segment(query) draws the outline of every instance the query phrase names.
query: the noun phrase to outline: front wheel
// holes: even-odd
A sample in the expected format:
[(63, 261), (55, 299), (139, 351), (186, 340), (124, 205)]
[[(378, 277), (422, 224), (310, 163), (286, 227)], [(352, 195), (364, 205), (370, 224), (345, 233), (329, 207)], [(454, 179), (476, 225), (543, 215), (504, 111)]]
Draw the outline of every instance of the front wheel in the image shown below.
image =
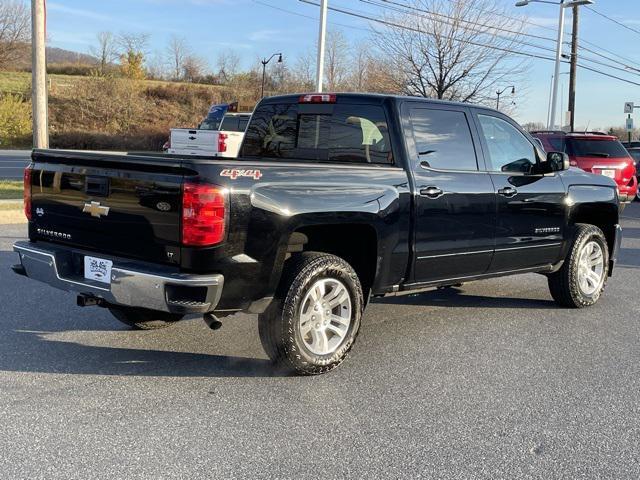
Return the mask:
[(548, 282), (551, 294), (555, 301), (560, 305), (572, 308), (580, 308), (593, 305), (598, 301), (605, 287), (608, 274), (609, 256), (608, 246), (603, 232), (597, 226), (582, 224), (578, 224), (571, 249), (561, 269), (553, 274), (548, 275)]
[(305, 252), (290, 259), (285, 266), (280, 287), (272, 305), (259, 318), (259, 329), (261, 341), (265, 350), (274, 363), (303, 375), (314, 375), (328, 372), (342, 363), (353, 345), (358, 333), (364, 304), (362, 288), (357, 274), (346, 261), (333, 255), (321, 253)]
[(139, 330), (155, 330), (165, 328), (170, 326), (183, 318), (183, 315), (164, 312), (159, 312), (140, 308), (128, 307), (110, 307), (109, 311), (115, 318), (131, 328)]

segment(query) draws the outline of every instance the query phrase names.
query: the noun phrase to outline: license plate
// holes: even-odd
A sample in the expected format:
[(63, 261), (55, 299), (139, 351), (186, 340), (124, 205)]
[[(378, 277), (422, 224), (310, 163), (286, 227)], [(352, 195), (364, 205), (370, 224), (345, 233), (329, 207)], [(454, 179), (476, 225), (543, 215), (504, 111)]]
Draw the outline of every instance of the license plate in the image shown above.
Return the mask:
[(113, 264), (113, 261), (88, 256), (84, 256), (84, 273), (85, 279), (96, 281), (101, 283), (110, 284), (111, 282), (111, 272)]
[(616, 173), (616, 171), (612, 169), (605, 169), (600, 171), (601, 175), (611, 178), (615, 179)]

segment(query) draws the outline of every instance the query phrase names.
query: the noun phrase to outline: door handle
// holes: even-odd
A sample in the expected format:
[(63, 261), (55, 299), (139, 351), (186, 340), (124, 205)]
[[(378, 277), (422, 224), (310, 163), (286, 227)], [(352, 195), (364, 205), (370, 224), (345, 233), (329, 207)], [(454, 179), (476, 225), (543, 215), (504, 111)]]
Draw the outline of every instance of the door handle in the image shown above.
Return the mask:
[(498, 194), (508, 198), (510, 198), (514, 196), (518, 193), (516, 189), (512, 187), (506, 187), (498, 190)]
[(433, 186), (429, 186), (429, 187), (421, 189), (420, 191), (420, 195), (423, 196), (434, 199), (438, 198), (444, 194), (443, 190), (437, 187)]

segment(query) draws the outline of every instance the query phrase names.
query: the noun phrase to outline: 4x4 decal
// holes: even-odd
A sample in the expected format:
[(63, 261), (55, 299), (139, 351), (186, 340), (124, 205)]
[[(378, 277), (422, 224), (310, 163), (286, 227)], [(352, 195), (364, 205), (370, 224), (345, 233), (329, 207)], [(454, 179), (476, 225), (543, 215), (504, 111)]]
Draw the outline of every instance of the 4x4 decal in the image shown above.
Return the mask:
[(257, 169), (225, 169), (221, 171), (220, 176), (227, 177), (234, 180), (240, 177), (250, 177), (256, 179), (254, 180), (259, 180), (262, 176), (261, 170)]

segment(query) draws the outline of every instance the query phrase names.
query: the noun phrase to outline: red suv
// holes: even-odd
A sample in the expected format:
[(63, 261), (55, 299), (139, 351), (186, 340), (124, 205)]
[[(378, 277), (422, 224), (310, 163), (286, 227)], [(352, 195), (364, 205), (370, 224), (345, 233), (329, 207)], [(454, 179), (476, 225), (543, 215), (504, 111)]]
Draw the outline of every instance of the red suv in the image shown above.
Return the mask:
[(568, 154), (572, 166), (576, 166), (588, 172), (608, 176), (615, 180), (618, 186), (619, 197), (621, 202), (632, 202), (638, 193), (638, 180), (636, 176), (636, 169), (634, 161), (617, 137), (598, 132), (572, 133), (567, 133), (560, 131), (537, 131), (531, 133), (535, 138), (539, 139), (546, 151), (560, 151)]

